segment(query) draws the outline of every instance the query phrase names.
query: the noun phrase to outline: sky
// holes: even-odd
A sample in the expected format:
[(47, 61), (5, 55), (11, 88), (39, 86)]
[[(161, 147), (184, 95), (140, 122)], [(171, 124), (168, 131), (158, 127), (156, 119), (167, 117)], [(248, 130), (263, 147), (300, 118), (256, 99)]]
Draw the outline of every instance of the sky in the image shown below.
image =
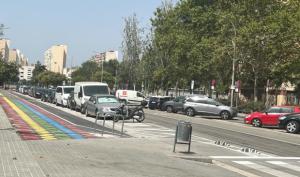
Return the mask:
[(38, 60), (44, 63), (44, 52), (53, 45), (62, 44), (66, 44), (68, 47), (67, 66), (76, 66), (82, 63), (97, 52), (101, 52), (111, 50), (117, 50), (121, 54), (122, 32), (124, 25), (124, 18), (136, 14), (141, 28), (150, 29), (150, 18), (154, 16), (153, 14), (157, 7), (161, 6), (161, 0), (20, 0), (1, 0), (0, 17), (0, 23), (10, 28), (5, 30), (5, 38), (10, 39), (10, 48), (15, 48), (20, 49), (23, 54), (29, 58), (29, 63), (34, 63)]

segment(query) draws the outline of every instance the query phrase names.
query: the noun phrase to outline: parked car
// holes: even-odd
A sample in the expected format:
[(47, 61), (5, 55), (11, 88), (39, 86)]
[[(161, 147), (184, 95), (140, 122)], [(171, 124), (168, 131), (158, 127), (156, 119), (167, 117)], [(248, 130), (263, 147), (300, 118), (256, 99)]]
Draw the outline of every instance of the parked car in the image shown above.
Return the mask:
[(85, 111), (85, 102), (89, 100), (92, 95), (99, 94), (108, 95), (110, 94), (110, 90), (107, 84), (106, 83), (96, 82), (76, 82), (75, 84), (74, 95), (74, 99), (76, 103), (76, 109), (81, 111), (81, 113), (84, 113)]
[(56, 105), (67, 106), (67, 100), (69, 95), (73, 90), (74, 92), (74, 86), (58, 86), (56, 89), (55, 97), (55, 101)]
[(153, 110), (154, 109), (161, 109), (164, 102), (171, 100), (172, 98), (168, 96), (153, 96), (149, 98), (148, 108)]
[(86, 103), (85, 113), (87, 117), (88, 115), (96, 116), (98, 112), (99, 114), (99, 116), (102, 117), (106, 116), (108, 117), (112, 117), (115, 112), (117, 108), (121, 106), (121, 104), (115, 96), (109, 95), (94, 95), (90, 97), (90, 98)]
[(294, 113), (285, 115), (279, 117), (279, 128), (286, 129), (287, 132), (290, 133), (299, 133), (300, 131), (300, 113)]
[(72, 91), (69, 95), (68, 99), (67, 100), (67, 107), (71, 109), (71, 110), (75, 110), (76, 106), (76, 103), (74, 99), (74, 91)]
[(214, 115), (219, 116), (223, 119), (230, 119), (236, 116), (237, 114), (237, 110), (232, 108), (228, 106), (226, 106), (219, 102), (206, 96), (200, 95), (195, 95), (186, 99), (185, 103), (184, 104), (184, 109), (185, 113), (189, 116), (193, 116), (199, 114), (210, 115)]
[(255, 112), (251, 114), (244, 118), (244, 122), (247, 124), (251, 124), (256, 127), (267, 126), (278, 126), (278, 122), (279, 122), (278, 118), (283, 115), (291, 113), (300, 112), (300, 107), (294, 106), (273, 106), (266, 111), (264, 112)]
[(184, 102), (188, 96), (179, 96), (177, 97), (173, 100), (167, 101), (162, 104), (161, 110), (166, 111), (170, 113), (173, 112), (175, 113), (179, 111), (183, 111), (183, 106)]

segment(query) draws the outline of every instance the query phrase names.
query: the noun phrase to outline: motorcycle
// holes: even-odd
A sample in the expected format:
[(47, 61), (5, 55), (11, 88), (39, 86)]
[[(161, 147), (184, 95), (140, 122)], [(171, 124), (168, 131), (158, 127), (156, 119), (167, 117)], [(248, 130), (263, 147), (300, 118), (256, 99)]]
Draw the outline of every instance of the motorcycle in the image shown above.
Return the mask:
[(117, 122), (124, 117), (124, 120), (132, 119), (137, 121), (140, 122), (144, 121), (145, 119), (145, 114), (143, 110), (143, 104), (139, 105), (126, 105), (122, 104), (116, 111), (116, 114), (114, 118), (112, 119), (116, 122)]

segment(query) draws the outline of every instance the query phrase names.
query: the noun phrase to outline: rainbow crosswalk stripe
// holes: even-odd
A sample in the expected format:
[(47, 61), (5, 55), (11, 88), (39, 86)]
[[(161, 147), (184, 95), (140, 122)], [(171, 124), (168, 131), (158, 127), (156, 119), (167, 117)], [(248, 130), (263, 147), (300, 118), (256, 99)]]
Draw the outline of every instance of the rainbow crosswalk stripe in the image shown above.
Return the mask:
[(52, 114), (45, 110), (21, 98), (14, 98), (0, 97), (0, 104), (1, 104), (12, 123), (16, 128), (22, 139), (27, 140), (34, 140), (41, 139), (45, 140), (68, 139), (74, 139), (95, 138), (95, 136), (88, 132), (84, 131), (80, 129), (75, 125), (60, 118), (53, 114)]
[(7, 98), (5, 97), (4, 96), (4, 100), (14, 109), (27, 124), (34, 129), (41, 138), (45, 140), (55, 140), (56, 138), (50, 133), (34, 121), (26, 114), (19, 108)]

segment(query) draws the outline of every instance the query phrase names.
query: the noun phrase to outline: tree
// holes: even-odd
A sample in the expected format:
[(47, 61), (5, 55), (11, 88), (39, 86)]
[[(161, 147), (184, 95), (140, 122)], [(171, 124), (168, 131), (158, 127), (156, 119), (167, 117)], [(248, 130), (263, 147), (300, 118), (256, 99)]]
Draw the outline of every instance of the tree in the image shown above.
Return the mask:
[(32, 72), (32, 81), (34, 84), (38, 84), (39, 83), (38, 76), (39, 74), (44, 72), (45, 70), (46, 72), (46, 67), (39, 62), (41, 61), (37, 61), (37, 64), (36, 62), (35, 67), (33, 71)]
[[(13, 83), (18, 81), (18, 73), (19, 75), (18, 67), (17, 65), (13, 63), (9, 63), (5, 62), (2, 60), (0, 60), (0, 83), (3, 83), (5, 87), (6, 82), (7, 83)], [(1, 55), (0, 57), (1, 59)]]
[(136, 85), (138, 81), (138, 65), (139, 65), (142, 52), (142, 47), (141, 34), (142, 30), (138, 27), (138, 22), (137, 18), (135, 14), (132, 15), (132, 16), (125, 18), (125, 26), (123, 32), (123, 40), (122, 44), (123, 56), (123, 60), (121, 64), (122, 69), (120, 73), (120, 77), (124, 80), (129, 81), (129, 87), (133, 89)]

